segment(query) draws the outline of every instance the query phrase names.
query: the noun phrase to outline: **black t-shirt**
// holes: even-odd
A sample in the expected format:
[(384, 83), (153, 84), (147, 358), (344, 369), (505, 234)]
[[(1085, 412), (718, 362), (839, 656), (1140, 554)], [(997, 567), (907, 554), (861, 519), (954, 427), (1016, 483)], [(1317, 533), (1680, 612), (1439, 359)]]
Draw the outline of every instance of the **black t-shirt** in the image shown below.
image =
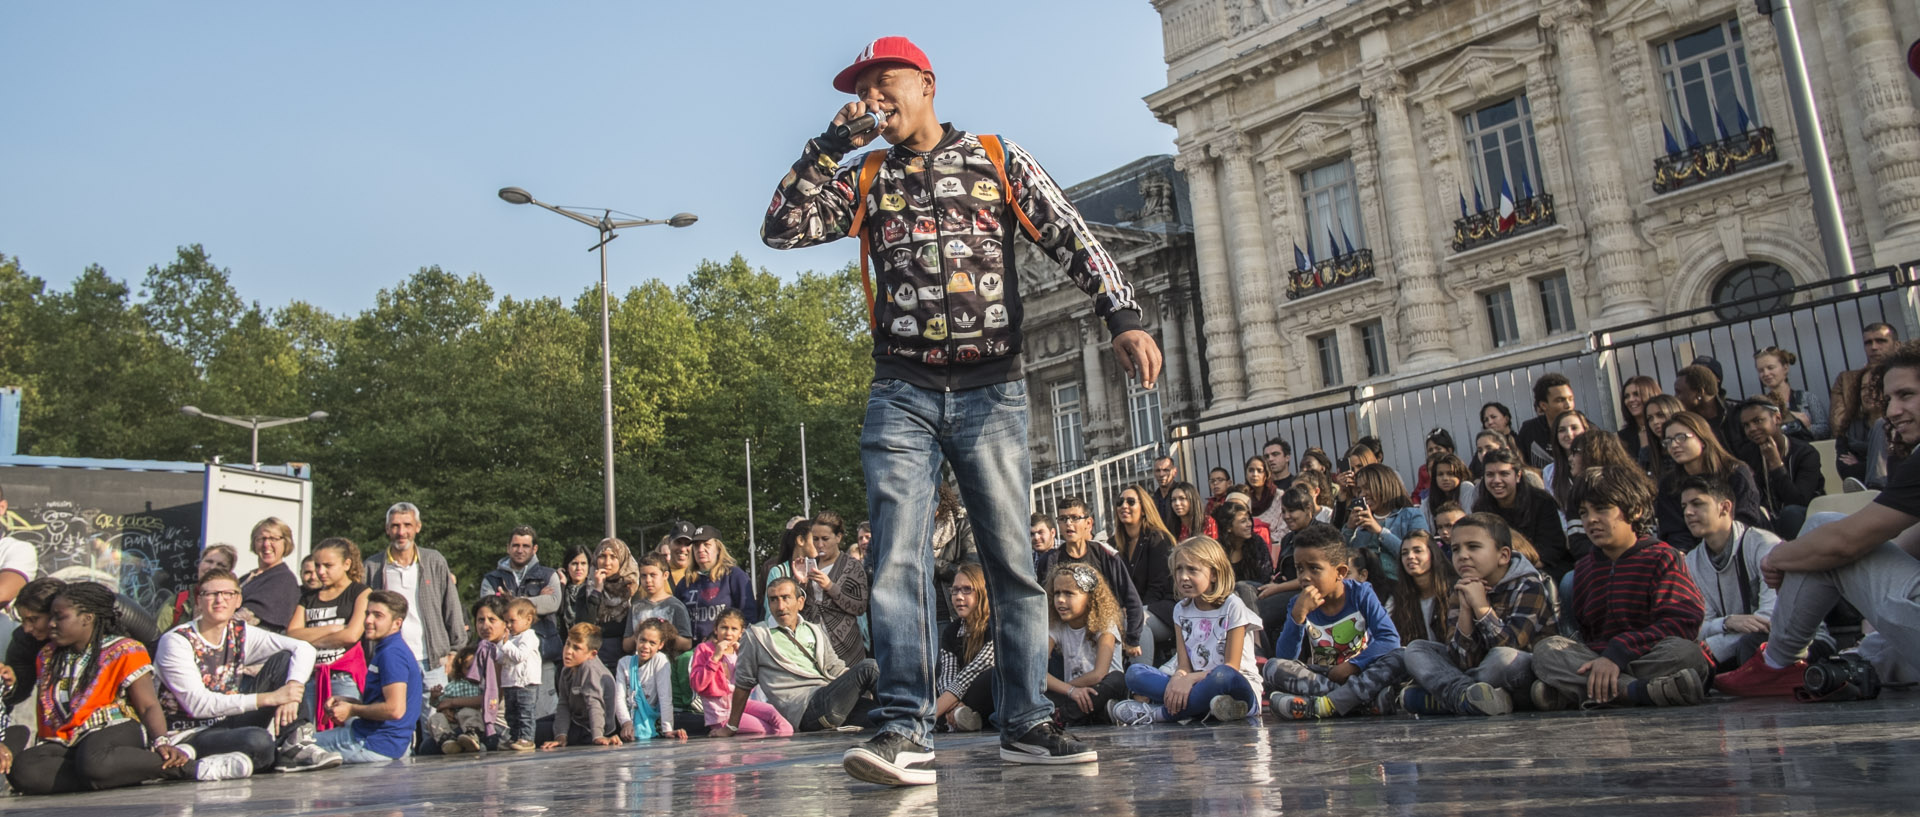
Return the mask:
[(1874, 502), (1912, 517), (1920, 518), (1920, 453), (1906, 457), (1889, 475), (1886, 485)]
[[(368, 590), (367, 584), (353, 582), (336, 596), (322, 598), (327, 589), (303, 590), (299, 599), (303, 614), (302, 628), (308, 628), (346, 624), (353, 612), (360, 595)], [(351, 647), (317, 649), (316, 665), (322, 665), (334, 662)]]

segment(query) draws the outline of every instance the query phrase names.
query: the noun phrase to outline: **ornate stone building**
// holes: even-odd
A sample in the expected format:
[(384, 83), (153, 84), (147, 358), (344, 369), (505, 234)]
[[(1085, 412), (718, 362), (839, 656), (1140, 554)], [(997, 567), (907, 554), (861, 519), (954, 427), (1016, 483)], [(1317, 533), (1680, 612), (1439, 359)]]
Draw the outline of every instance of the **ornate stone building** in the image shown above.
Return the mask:
[[(1471, 362), (1477, 367), (1534, 359), (1581, 344), (1589, 332), (1827, 278), (1775, 31), (1750, 0), (1152, 0), (1162, 17), (1169, 85), (1146, 100), (1157, 117), (1175, 126), (1190, 203), (1211, 400), (1201, 413), (1213, 415), (1354, 384), (1430, 376)], [(1920, 259), (1920, 84), (1902, 64), (1908, 42), (1920, 36), (1920, 4), (1890, 0), (1826, 0), (1795, 5), (1855, 264), (1862, 269)], [(1176, 404), (1187, 412), (1198, 387), (1182, 382)]]
[(1154, 335), (1169, 363), (1156, 390), (1141, 390), (1118, 367), (1104, 323), (1093, 316), (1091, 301), (1029, 243), (1018, 242), (1019, 269), (1049, 271), (1023, 277), (1025, 361), (1032, 414), (1032, 444), (1035, 476), (1045, 477), (1146, 444), (1163, 442), (1170, 424), (1195, 419), (1207, 404), (1204, 349), (1200, 348), (1192, 226), (1186, 185), (1171, 156), (1152, 156), (1067, 188), (1067, 195), (1129, 277), (1148, 332)]

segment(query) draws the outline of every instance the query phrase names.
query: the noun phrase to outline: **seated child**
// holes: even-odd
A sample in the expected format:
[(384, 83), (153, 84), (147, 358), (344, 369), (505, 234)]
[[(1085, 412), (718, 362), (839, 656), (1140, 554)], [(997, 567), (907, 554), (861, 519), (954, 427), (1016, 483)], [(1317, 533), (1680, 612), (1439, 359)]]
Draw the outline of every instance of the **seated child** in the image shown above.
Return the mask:
[[(427, 716), (426, 729), (428, 739), (439, 744), (443, 754), (451, 755), (465, 752), (480, 753), (499, 746), (499, 731), (487, 729), (483, 714), (486, 708), (482, 684), (470, 678), (476, 647), (469, 646), (460, 650), (454, 657), (448, 682), (443, 686), (429, 690), (429, 704), (434, 711)], [(502, 705), (497, 699), (492, 708), (498, 712)]]
[(1221, 544), (1207, 537), (1192, 537), (1176, 545), (1169, 558), (1175, 592), (1180, 598), (1173, 611), (1177, 668), (1172, 677), (1154, 667), (1137, 664), (1126, 670), (1127, 691), (1141, 699), (1113, 703), (1110, 715), (1116, 723), (1139, 724), (1155, 721), (1187, 721), (1207, 716), (1222, 722), (1244, 720), (1259, 723), (1259, 677), (1254, 656), (1254, 644), (1262, 627), (1259, 616), (1235, 593), (1235, 575)]
[[(734, 691), (733, 682), (740, 643), (747, 624), (744, 614), (736, 608), (726, 608), (717, 615), (711, 637), (694, 650), (688, 677), (703, 708), (704, 719), (709, 728), (727, 723)], [(742, 713), (735, 734), (752, 736), (759, 735), (790, 736), (794, 729), (772, 705), (763, 701), (748, 700)]]
[(639, 593), (630, 606), (623, 647), (630, 655), (634, 650), (633, 639), (643, 621), (655, 618), (665, 619), (673, 626), (674, 640), (662, 647), (670, 656), (676, 656), (693, 648), (692, 639), (687, 635), (691, 630), (691, 621), (685, 604), (672, 594), (672, 586), (668, 578), (670, 569), (665, 560), (656, 554), (638, 560)]
[(506, 628), (509, 634), (500, 644), (499, 689), (505, 704), (505, 715), (508, 731), (506, 742), (514, 751), (527, 751), (534, 748), (537, 703), (542, 672), (541, 646), (538, 634), (531, 629), (537, 616), (536, 608), (528, 598), (514, 598), (507, 606)]
[(555, 739), (541, 745), (541, 749), (554, 749), (569, 745), (587, 745), (616, 746), (621, 743), (620, 693), (612, 675), (596, 655), (603, 640), (598, 626), (582, 622), (569, 629), (562, 652), (562, 669), (557, 683), (559, 695), (555, 715)]
[(642, 621), (630, 638), (635, 653), (621, 658), (616, 670), (616, 681), (623, 694), (622, 702), (631, 717), (621, 730), (621, 738), (628, 741), (656, 738), (687, 738), (687, 732), (675, 728), (673, 711), (672, 664), (662, 647), (678, 638), (672, 625), (662, 618), (650, 618)]
[(936, 671), (935, 722), (938, 729), (968, 732), (979, 731), (995, 713), (992, 678), (995, 658), (989, 602), (985, 590), (984, 570), (978, 563), (966, 562), (959, 566), (948, 591), (953, 617), (941, 630)]
[(1392, 684), (1410, 678), (1414, 683), (1400, 696), (1400, 709), (1418, 715), (1461, 714), (1496, 715), (1512, 712), (1512, 694), (1527, 694), (1533, 679), (1531, 647), (1555, 632), (1557, 615), (1552, 604), (1548, 580), (1514, 545), (1515, 532), (1498, 514), (1481, 513), (1465, 517), (1453, 524), (1453, 565), (1459, 576), (1446, 598), (1444, 641), (1418, 639), (1375, 662), (1363, 674)]
[(1059, 720), (1066, 725), (1081, 725), (1093, 722), (1107, 714), (1107, 703), (1125, 696), (1120, 629), (1123, 622), (1119, 604), (1098, 570), (1082, 562), (1055, 566), (1045, 582), (1052, 602), (1049, 608), (1049, 652), (1059, 656), (1060, 675), (1047, 674), (1045, 695), (1051, 703)]
[(1400, 646), (1399, 635), (1389, 614), (1369, 583), (1351, 577), (1352, 555), (1333, 526), (1315, 522), (1294, 539), (1294, 555), (1300, 576), (1306, 583), (1295, 602), (1264, 671), (1266, 686), (1273, 690), (1270, 700), (1276, 715), (1297, 719), (1345, 714), (1364, 703), (1383, 710), (1379, 696), (1389, 688), (1359, 673)]
[(1601, 468), (1576, 477), (1569, 495), (1569, 506), (1578, 509), (1593, 548), (1576, 563), (1569, 613), (1585, 643), (1554, 635), (1535, 645), (1533, 665), (1538, 679), (1532, 686), (1532, 702), (1538, 710), (1554, 710), (1583, 702), (1665, 706), (1698, 704), (1704, 697), (1703, 681), (1711, 673), (1711, 660), (1697, 639), (1704, 617), (1704, 604), (1679, 552), (1660, 540), (1637, 535), (1652, 515), (1654, 486), (1632, 468)]

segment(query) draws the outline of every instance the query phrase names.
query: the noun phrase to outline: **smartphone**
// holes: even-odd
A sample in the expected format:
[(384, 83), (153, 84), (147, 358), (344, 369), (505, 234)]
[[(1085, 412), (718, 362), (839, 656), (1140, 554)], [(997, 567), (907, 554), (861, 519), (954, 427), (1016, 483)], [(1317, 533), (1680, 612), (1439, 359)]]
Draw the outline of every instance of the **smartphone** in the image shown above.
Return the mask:
[(1364, 496), (1354, 498), (1350, 503), (1350, 509), (1361, 510), (1369, 509), (1369, 504)]

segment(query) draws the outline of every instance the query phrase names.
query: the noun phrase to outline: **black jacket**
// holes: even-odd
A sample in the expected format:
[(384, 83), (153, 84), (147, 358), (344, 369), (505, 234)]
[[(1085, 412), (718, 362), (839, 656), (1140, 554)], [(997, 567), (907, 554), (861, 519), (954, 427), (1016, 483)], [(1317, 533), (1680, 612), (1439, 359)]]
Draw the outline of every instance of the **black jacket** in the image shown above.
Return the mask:
[[(876, 379), (898, 379), (929, 390), (967, 389), (1021, 380), (1022, 306), (1014, 262), (1014, 237), (1024, 232), (1000, 185), (999, 175), (976, 136), (948, 126), (940, 143), (924, 155), (902, 145), (889, 148), (870, 189), (863, 228), (870, 238), (874, 279), (872, 325)], [(1063, 267), (1068, 278), (1095, 299), (1094, 309), (1114, 335), (1142, 326), (1132, 287), (1058, 186), (1022, 148), (1004, 139), (1006, 176), (1015, 201), (1040, 234), (1039, 249)], [(777, 250), (811, 246), (845, 238), (852, 227), (863, 155), (842, 163), (847, 144), (825, 136), (810, 141), (777, 189), (762, 226), (762, 241)]]
[(1792, 506), (1807, 506), (1814, 498), (1825, 494), (1825, 480), (1818, 454), (1809, 444), (1791, 436), (1786, 436), (1787, 449), (1783, 458), (1783, 468), (1769, 470), (1765, 468), (1758, 447), (1750, 444), (1741, 453), (1741, 458), (1758, 478), (1757, 487), (1766, 508), (1776, 517), (1784, 508)]
[(1517, 532), (1525, 536), (1540, 556), (1539, 570), (1552, 576), (1556, 583), (1573, 567), (1578, 558), (1573, 552), (1559, 519), (1558, 506), (1551, 494), (1522, 480), (1519, 485), (1519, 493), (1512, 508), (1503, 508), (1491, 493), (1483, 489), (1477, 492), (1473, 512), (1489, 512), (1500, 516)]
[[(1670, 466), (1663, 478), (1656, 494), (1654, 510), (1657, 522), (1657, 537), (1683, 553), (1689, 552), (1699, 545), (1699, 539), (1690, 532), (1684, 521), (1680, 485), (1688, 476), (1679, 466)], [(1734, 515), (1736, 520), (1755, 527), (1771, 529), (1771, 520), (1763, 497), (1754, 479), (1752, 470), (1743, 463), (1735, 463), (1726, 480), (1734, 495)]]

